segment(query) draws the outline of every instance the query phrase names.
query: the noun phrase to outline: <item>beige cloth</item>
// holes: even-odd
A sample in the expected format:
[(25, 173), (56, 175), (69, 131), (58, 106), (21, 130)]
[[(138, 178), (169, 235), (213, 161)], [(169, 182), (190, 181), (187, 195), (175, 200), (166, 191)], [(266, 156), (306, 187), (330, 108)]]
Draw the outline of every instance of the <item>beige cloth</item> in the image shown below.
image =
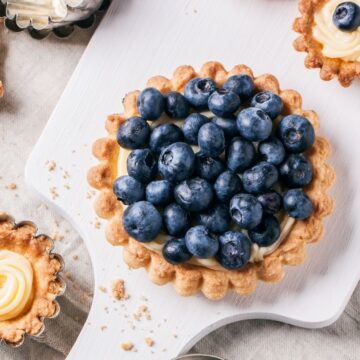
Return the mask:
[[(38, 224), (40, 231), (51, 235), (55, 232), (66, 237), (61, 241), (56, 241), (56, 250), (66, 259), (66, 269), (71, 275), (65, 296), (60, 299), (61, 315), (55, 320), (46, 322), (46, 333), (38, 340), (27, 340), (21, 349), (11, 349), (4, 346), (0, 346), (0, 359), (52, 360), (63, 359), (69, 351), (86, 319), (90, 304), (90, 299), (81, 297), (84, 292), (91, 292), (93, 285), (90, 261), (81, 239), (68, 223), (45, 207), (24, 184), (23, 170), (29, 153), (36, 142), (91, 36), (92, 31), (78, 31), (68, 40), (59, 40), (53, 37), (40, 41), (33, 40), (25, 32), (16, 34), (7, 32), (1, 26), (0, 31), (0, 79), (4, 82), (6, 89), (5, 97), (0, 100), (0, 195), (0, 210), (9, 212), (19, 221), (23, 219), (32, 220)], [(342, 317), (332, 326), (321, 330), (306, 330), (275, 322), (258, 320), (240, 322), (221, 329), (203, 339), (195, 346), (194, 351), (219, 355), (229, 360), (248, 359), (313, 359), (360, 359), (360, 287), (359, 285)], [(9, 190), (4, 187), (10, 183), (17, 183), (17, 189)], [(124, 355), (123, 359), (131, 359), (131, 353)], [(78, 260), (73, 259), (74, 255), (80, 256)]]

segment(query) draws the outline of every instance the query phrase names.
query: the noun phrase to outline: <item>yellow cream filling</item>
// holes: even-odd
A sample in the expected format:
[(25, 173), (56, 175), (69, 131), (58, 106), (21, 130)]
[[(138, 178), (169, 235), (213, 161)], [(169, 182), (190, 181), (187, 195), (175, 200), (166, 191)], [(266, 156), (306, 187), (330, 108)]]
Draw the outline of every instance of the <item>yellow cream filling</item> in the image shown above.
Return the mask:
[[(269, 254), (276, 250), (281, 243), (287, 236), (295, 222), (295, 220), (284, 213), (282, 213), (277, 217), (280, 222), (281, 233), (278, 240), (270, 246), (266, 247), (260, 247), (253, 243), (252, 248), (250, 262), (257, 262), (263, 260), (264, 256)], [(143, 243), (144, 246), (154, 251), (161, 252), (167, 240), (171, 240), (171, 236), (161, 233), (154, 241), (147, 243)], [(127, 168), (127, 158), (132, 150), (121, 148), (120, 151), (118, 161), (118, 176), (128, 175)], [(189, 263), (206, 267), (211, 269), (220, 270), (224, 268), (217, 262), (215, 258), (204, 259), (192, 258)], [(153, 122), (149, 122), (149, 125), (153, 128), (161, 124), (169, 122), (181, 127), (184, 121), (182, 120), (175, 120), (168, 118), (165, 114), (158, 120)], [(211, 112), (203, 112), (202, 114), (209, 117), (213, 116)], [(195, 153), (200, 149), (196, 146), (192, 146)], [(234, 230), (241, 231), (237, 226), (234, 226)]]
[[(323, 55), (330, 58), (337, 58), (349, 61), (360, 61), (360, 27), (356, 30), (352, 32), (345, 32), (338, 29), (334, 24), (332, 18), (335, 10), (338, 5), (345, 1), (341, 0), (329, 0), (314, 14), (313, 38), (323, 46), (322, 51)], [(360, 6), (360, 0), (351, 0), (355, 3)]]
[(0, 250), (0, 321), (10, 320), (21, 314), (27, 307), (32, 297), (33, 279), (33, 271), (30, 263), (24, 256), (14, 252), (6, 250)]

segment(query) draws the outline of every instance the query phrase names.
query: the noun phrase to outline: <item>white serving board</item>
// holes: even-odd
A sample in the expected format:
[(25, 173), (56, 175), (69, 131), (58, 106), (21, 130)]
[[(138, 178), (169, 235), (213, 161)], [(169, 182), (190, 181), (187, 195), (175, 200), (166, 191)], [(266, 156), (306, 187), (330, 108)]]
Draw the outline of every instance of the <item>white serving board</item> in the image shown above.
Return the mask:
[[(359, 83), (348, 89), (341, 88), (336, 82), (326, 83), (319, 80), (317, 71), (306, 70), (303, 66), (304, 55), (292, 50), (292, 42), (296, 35), (291, 30), (292, 20), (298, 15), (296, 1), (267, 0), (217, 1), (151, 0), (114, 1), (91, 41), (27, 163), (26, 176), (28, 184), (72, 223), (84, 239), (92, 259), (95, 279), (95, 294), (88, 320), (67, 359), (151, 359), (164, 360), (186, 351), (204, 335), (225, 324), (240, 320), (254, 318), (273, 319), (304, 327), (315, 328), (331, 324), (340, 315), (360, 277), (360, 270), (357, 265), (360, 254), (360, 200), (357, 186), (360, 175), (360, 163), (356, 158), (360, 156)], [(229, 68), (238, 63), (248, 64), (257, 75), (270, 71), (278, 77), (283, 88), (295, 88), (303, 94), (304, 108), (316, 110), (320, 116), (322, 126), (321, 133), (332, 140), (334, 153), (330, 161), (337, 171), (338, 180), (331, 192), (336, 199), (336, 209), (331, 219), (326, 222), (327, 235), (317, 246), (308, 246), (309, 258), (303, 266), (288, 269), (285, 279), (278, 285), (261, 284), (251, 297), (240, 297), (231, 293), (221, 302), (211, 302), (201, 295), (185, 298), (178, 296), (171, 285), (160, 287), (152, 284), (144, 270), (128, 270), (122, 260), (121, 247), (114, 248), (106, 242), (103, 231), (90, 224), (95, 218), (91, 200), (85, 199), (89, 187), (86, 180), (87, 170), (96, 163), (91, 154), (91, 145), (96, 138), (105, 136), (104, 123), (107, 114), (122, 112), (122, 96), (131, 90), (143, 88), (148, 77), (159, 74), (170, 76), (178, 65), (191, 64), (198, 69), (206, 60), (219, 60)], [(119, 277), (124, 278), (131, 298), (125, 302), (126, 309), (112, 302), (109, 295), (101, 292), (98, 288)], [(136, 322), (135, 330), (124, 316), (133, 312), (145, 301), (140, 300), (142, 294), (146, 295), (153, 320)], [(134, 342), (139, 352), (124, 352), (119, 345), (128, 340)], [(49, 173), (44, 164), (48, 160), (56, 160), (58, 170)], [(144, 343), (144, 337), (150, 335), (157, 342), (151, 350)], [(53, 200), (48, 189), (55, 185), (60, 196)], [(61, 168), (69, 171), (71, 177), (63, 180)], [(102, 325), (109, 327), (106, 331), (99, 331)], [(70, 190), (64, 188), (64, 184), (70, 184)]]

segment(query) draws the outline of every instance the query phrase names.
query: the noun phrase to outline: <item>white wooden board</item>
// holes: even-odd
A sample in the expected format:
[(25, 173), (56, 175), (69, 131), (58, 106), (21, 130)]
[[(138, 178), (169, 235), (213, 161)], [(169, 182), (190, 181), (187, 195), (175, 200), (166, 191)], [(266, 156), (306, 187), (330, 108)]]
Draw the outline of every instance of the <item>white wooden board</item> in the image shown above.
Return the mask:
[[(306, 70), (303, 66), (304, 55), (292, 50), (292, 42), (296, 35), (291, 30), (292, 21), (298, 15), (296, 1), (268, 0), (217, 1), (201, 0), (142, 0), (120, 1), (114, 2), (93, 38), (31, 155), (26, 168), (27, 183), (72, 223), (82, 236), (89, 250), (95, 274), (95, 295), (88, 321), (67, 359), (151, 359), (164, 360), (186, 351), (204, 335), (225, 324), (238, 320), (254, 318), (274, 319), (301, 326), (312, 328), (325, 326), (331, 323), (340, 315), (360, 277), (358, 262), (360, 254), (360, 196), (357, 184), (360, 177), (360, 157), (359, 84), (347, 89), (341, 88), (336, 82), (326, 83), (319, 80), (317, 71)], [(317, 246), (308, 246), (309, 258), (303, 266), (287, 269), (287, 275), (281, 283), (275, 286), (260, 284), (255, 294), (245, 298), (230, 293), (222, 302), (210, 302), (200, 295), (188, 298), (179, 297), (171, 286), (160, 287), (151, 283), (143, 270), (129, 271), (123, 263), (121, 249), (112, 247), (104, 240), (103, 227), (97, 230), (91, 223), (95, 218), (91, 200), (85, 199), (89, 187), (86, 181), (87, 170), (96, 162), (91, 155), (91, 145), (95, 139), (105, 135), (104, 122), (107, 114), (122, 111), (121, 98), (130, 90), (143, 88), (149, 76), (161, 74), (169, 77), (178, 65), (191, 64), (198, 69), (207, 60), (219, 60), (229, 68), (238, 63), (248, 64), (257, 75), (269, 71), (278, 77), (283, 88), (295, 88), (303, 94), (304, 108), (316, 110), (320, 116), (322, 126), (321, 133), (331, 139), (335, 151), (330, 161), (337, 171), (338, 179), (332, 191), (337, 206), (333, 215), (326, 223), (327, 235)], [(109, 295), (99, 291), (99, 285), (109, 285), (111, 280), (118, 277), (124, 278), (131, 297), (125, 304), (126, 309), (111, 301)], [(133, 330), (124, 314), (134, 312), (144, 301), (140, 299), (142, 294), (146, 295), (153, 320), (136, 322)], [(139, 352), (123, 352), (118, 345), (127, 339), (134, 342)], [(47, 160), (55, 160), (59, 168), (50, 174), (44, 165)], [(152, 350), (145, 345), (143, 340), (148, 334), (157, 341)], [(53, 200), (48, 189), (55, 185), (60, 196)], [(60, 166), (71, 174), (70, 179), (63, 179)], [(106, 331), (99, 331), (102, 325), (109, 327)], [(64, 189), (64, 184), (70, 184), (70, 190)]]

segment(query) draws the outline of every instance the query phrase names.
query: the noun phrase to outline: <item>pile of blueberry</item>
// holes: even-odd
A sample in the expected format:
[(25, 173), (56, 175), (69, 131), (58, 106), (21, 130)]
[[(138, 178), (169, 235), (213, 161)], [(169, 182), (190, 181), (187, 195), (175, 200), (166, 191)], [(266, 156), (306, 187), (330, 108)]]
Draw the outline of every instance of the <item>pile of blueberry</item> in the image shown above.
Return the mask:
[[(137, 98), (137, 108), (140, 116), (127, 119), (118, 130), (117, 139), (121, 147), (132, 150), (127, 159), (128, 176), (120, 176), (114, 183), (113, 190), (119, 200), (128, 206), (123, 214), (123, 225), (129, 235), (140, 242), (151, 242), (162, 232), (167, 234), (170, 238), (163, 247), (163, 256), (169, 263), (178, 264), (188, 261), (192, 257), (203, 259), (213, 257), (226, 269), (239, 269), (250, 260), (252, 242), (262, 246), (271, 246), (280, 236), (280, 225), (275, 215), (283, 209), (291, 218), (304, 219), (310, 216), (314, 210), (312, 203), (302, 188), (312, 181), (312, 165), (303, 154), (313, 145), (315, 138), (314, 128), (307, 119), (296, 114), (278, 118), (283, 111), (283, 102), (279, 96), (269, 91), (256, 93), (252, 78), (246, 75), (230, 76), (221, 89), (217, 89), (214, 81), (209, 78), (194, 78), (186, 85), (184, 93), (170, 92), (164, 95), (154, 88), (145, 88)], [(169, 119), (151, 129), (149, 122), (159, 119), (165, 111)], [(209, 110), (215, 115), (211, 119), (202, 113)], [(186, 119), (181, 127), (174, 124), (179, 119)], [(195, 154), (192, 146), (197, 146), (199, 150)]]
[(333, 14), (333, 22), (336, 27), (340, 30), (346, 32), (352, 32), (356, 31), (360, 26), (360, 7), (356, 3), (352, 2), (343, 2), (338, 5), (335, 10)]

